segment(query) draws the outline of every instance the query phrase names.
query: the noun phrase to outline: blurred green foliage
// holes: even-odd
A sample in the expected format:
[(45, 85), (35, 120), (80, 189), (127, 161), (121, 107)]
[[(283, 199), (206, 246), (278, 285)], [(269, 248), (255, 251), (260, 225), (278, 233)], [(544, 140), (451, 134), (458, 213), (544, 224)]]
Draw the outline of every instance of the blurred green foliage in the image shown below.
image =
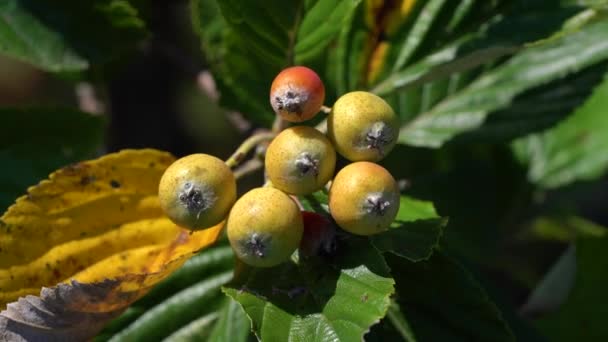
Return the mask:
[[(313, 67), (326, 83), (328, 107), (344, 92), (364, 89), (382, 95), (401, 116), (400, 145), (382, 162), (403, 185), (402, 210), (394, 229), (369, 241), (341, 241), (342, 252), (333, 259), (297, 260), (266, 272), (236, 266), (237, 278), (221, 291), (234, 266), (230, 249), (225, 245), (203, 252), (107, 326), (97, 340), (142, 339), (244, 341), (264, 336), (265, 340), (358, 339), (378, 320), (365, 339), (376, 340), (534, 341), (538, 339), (604, 341), (608, 335), (601, 319), (605, 317), (606, 257), (608, 216), (605, 212), (608, 129), (606, 112), (608, 93), (608, 0), (493, 0), (423, 1), (325, 0), (244, 2), (240, 1), (196, 0), (167, 3), (129, 0), (61, 1), (52, 5), (38, 1), (10, 0), (0, 3), (0, 118), (0, 208), (5, 208), (28, 188), (61, 166), (124, 147), (159, 147), (180, 155), (200, 151), (227, 157), (240, 140), (258, 128), (269, 128), (275, 118), (268, 103), (268, 87), (279, 70), (295, 63)], [(301, 199), (306, 209), (326, 216), (327, 197), (323, 192)], [(551, 299), (551, 310), (527, 311), (537, 298)], [(241, 191), (262, 182), (261, 171), (239, 184)], [(559, 292), (550, 283), (572, 281)], [(303, 292), (288, 292), (305, 283)]]

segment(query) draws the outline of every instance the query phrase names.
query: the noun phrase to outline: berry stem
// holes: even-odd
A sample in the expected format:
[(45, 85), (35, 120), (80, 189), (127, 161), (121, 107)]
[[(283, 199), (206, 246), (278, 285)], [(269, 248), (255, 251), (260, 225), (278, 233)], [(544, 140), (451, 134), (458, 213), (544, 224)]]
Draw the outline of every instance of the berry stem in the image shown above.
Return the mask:
[(315, 127), (316, 129), (323, 133), (327, 133), (327, 119), (323, 119), (322, 121), (318, 123)]
[(324, 113), (327, 114), (329, 114), (331, 112), (332, 108), (327, 106), (323, 105), (320, 110)]
[(272, 126), (272, 132), (276, 133), (277, 134), (279, 133), (286, 128), (287, 128), (288, 124), (289, 123), (280, 116), (281, 115), (276, 115), (275, 119)]
[(253, 158), (245, 162), (237, 168), (233, 172), (235, 179), (239, 179), (245, 176), (255, 172), (263, 167), (264, 165), (263, 161), (257, 158)]
[(228, 167), (233, 168), (237, 166), (244, 160), (248, 153), (258, 145), (262, 143), (273, 139), (277, 134), (273, 132), (264, 132), (262, 133), (257, 133), (251, 136), (244, 141), (231, 156), (224, 162)]

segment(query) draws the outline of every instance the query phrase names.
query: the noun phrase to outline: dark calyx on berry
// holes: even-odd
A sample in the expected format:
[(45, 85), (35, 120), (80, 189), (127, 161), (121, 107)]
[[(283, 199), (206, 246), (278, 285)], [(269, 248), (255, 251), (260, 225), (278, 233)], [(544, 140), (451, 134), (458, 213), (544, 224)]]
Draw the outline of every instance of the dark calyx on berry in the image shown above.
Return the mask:
[(367, 148), (371, 148), (376, 149), (381, 153), (383, 153), (383, 149), (392, 142), (392, 136), (391, 128), (386, 124), (382, 122), (378, 122), (373, 124), (369, 131), (367, 133), (365, 137), (365, 141), (367, 145)]
[(307, 152), (303, 152), (296, 158), (295, 163), (296, 167), (300, 172), (302, 176), (311, 174), (318, 177), (319, 172), (318, 167), (319, 169), (319, 161), (315, 159)]
[(381, 194), (372, 194), (367, 197), (364, 206), (368, 213), (372, 213), (379, 216), (383, 216), (391, 205), (390, 201), (384, 199)]
[(182, 204), (188, 209), (192, 211), (203, 211), (209, 207), (209, 201), (204, 197), (203, 191), (189, 182), (186, 182), (183, 186), (182, 190), (179, 194), (179, 199)]
[(303, 112), (303, 108), (308, 100), (308, 96), (302, 95), (301, 93), (291, 90), (285, 91), (283, 95), (275, 96), (276, 107), (280, 110), (284, 110), (289, 113), (295, 113), (301, 116)]
[(246, 239), (243, 243), (243, 249), (248, 253), (246, 254), (251, 254), (259, 258), (264, 258), (266, 255), (266, 247), (268, 243), (270, 243), (270, 237), (264, 237), (257, 233), (253, 233), (247, 241)]

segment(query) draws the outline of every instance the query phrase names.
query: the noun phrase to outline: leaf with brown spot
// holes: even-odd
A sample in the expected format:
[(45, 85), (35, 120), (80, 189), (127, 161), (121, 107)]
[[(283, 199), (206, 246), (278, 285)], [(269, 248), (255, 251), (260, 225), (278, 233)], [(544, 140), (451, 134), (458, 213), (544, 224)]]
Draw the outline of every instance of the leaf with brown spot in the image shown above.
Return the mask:
[(93, 336), (107, 320), (115, 316), (180, 266), (194, 253), (215, 242), (224, 224), (192, 233), (175, 225), (165, 217), (159, 206), (157, 195), (158, 182), (164, 171), (174, 160), (169, 153), (148, 149), (143, 150), (127, 150), (60, 169), (38, 185), (31, 188), (0, 219), (0, 309), (7, 309), (0, 314), (0, 339), (63, 339), (78, 340)]

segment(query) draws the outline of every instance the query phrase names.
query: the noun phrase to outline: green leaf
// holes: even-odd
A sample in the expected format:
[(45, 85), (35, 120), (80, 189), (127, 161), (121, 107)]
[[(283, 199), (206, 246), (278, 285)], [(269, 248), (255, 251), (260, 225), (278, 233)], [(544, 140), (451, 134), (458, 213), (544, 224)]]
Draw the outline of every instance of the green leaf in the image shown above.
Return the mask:
[(240, 41), (249, 48), (250, 53), (267, 59), (271, 64), (278, 67), (287, 65), (288, 51), (290, 44), (289, 30), (293, 30), (297, 24), (297, 19), (299, 15), (300, 1), (288, 4), (283, 1), (275, 0), (260, 2), (247, 2), (232, 0), (226, 1), (217, 1), (221, 13), (232, 30), (239, 36), (245, 38)]
[(372, 244), (381, 252), (389, 252), (405, 258), (413, 262), (421, 261), (428, 259), (439, 245), (443, 227), (447, 224), (447, 220), (443, 219), (429, 219), (411, 222), (396, 221), (388, 231), (371, 236)]
[[(502, 16), (483, 24), (477, 31), (463, 35), (455, 41), (428, 55), (416, 63), (390, 75), (374, 87), (372, 91), (379, 95), (388, 95), (394, 92), (441, 79), (457, 73), (473, 69), (484, 64), (515, 53), (521, 49), (525, 43), (533, 42), (544, 38), (561, 28), (565, 20), (575, 14), (576, 10), (568, 8), (528, 13), (518, 13)], [(517, 31), (513, 32), (513, 27), (519, 27)]]
[(204, 51), (217, 78), (221, 94), (221, 104), (226, 107), (236, 109), (244, 113), (246, 117), (261, 125), (269, 126), (275, 116), (268, 102), (268, 93), (272, 81), (281, 69), (294, 64), (324, 63), (316, 60), (325, 54), (327, 45), (337, 36), (361, 0), (338, 1), (334, 0), (321, 0), (304, 4), (300, 1), (290, 2), (276, 0), (261, 2), (191, 0), (194, 27), (201, 37)]
[(418, 47), (424, 40), (427, 33), (436, 17), (437, 17), (446, 1), (444, 0), (429, 0), (418, 16), (416, 21), (408, 35), (405, 42), (400, 50), (394, 65), (393, 66), (393, 71), (400, 70), (409, 60)]
[[(203, 50), (213, 72), (221, 95), (220, 103), (223, 107), (237, 110), (241, 112), (249, 119), (263, 126), (268, 126), (272, 123), (274, 115), (268, 101), (268, 92), (272, 80), (282, 67), (273, 63), (271, 59), (266, 58), (252, 51), (247, 42), (250, 38), (242, 35), (225, 21), (216, 0), (191, 0), (191, 12), (193, 25), (201, 40)], [(238, 17), (232, 19), (237, 21)]]
[(134, 303), (133, 307), (148, 309), (160, 303), (170, 297), (178, 291), (185, 289), (195, 284), (204, 279), (222, 272), (230, 270), (234, 267), (234, 254), (230, 246), (225, 242), (218, 246), (206, 249), (191, 258), (181, 267), (166, 279), (157, 285), (141, 299)]
[(387, 313), (387, 316), (378, 324), (373, 326), (365, 337), (365, 341), (370, 342), (377, 342), (402, 340), (408, 342), (418, 342), (409, 323), (404, 316), (402, 311), (398, 304), (394, 301), (392, 301)]
[(402, 195), (400, 198), (400, 205), (399, 210), (397, 214), (396, 221), (396, 226), (404, 222), (413, 222), (421, 220), (437, 219), (441, 217), (437, 213), (435, 208), (432, 202), (420, 200), (407, 196)]
[(321, 0), (316, 2), (314, 6), (306, 11), (306, 13), (302, 20), (297, 34), (297, 38), (294, 50), (296, 63), (300, 65), (322, 53), (329, 43), (339, 34), (342, 29), (348, 22), (353, 12), (361, 2), (361, 0)]
[(80, 71), (88, 68), (93, 64), (107, 61), (123, 50), (134, 47), (135, 43), (146, 36), (144, 24), (137, 16), (137, 12), (126, 0), (107, 0), (83, 1), (73, 0), (49, 3), (44, 1), (28, 0), (8, 0), (0, 2), (0, 53), (28, 62), (44, 70), (56, 72), (65, 71)]
[(328, 204), (329, 198), (328, 200), (328, 195), (325, 191), (321, 190), (309, 195), (299, 197), (300, 202), (304, 210), (318, 213), (323, 214), (329, 214)]
[(480, 127), (491, 112), (508, 107), (515, 97), (525, 91), (579, 71), (608, 58), (608, 41), (604, 38), (608, 32), (608, 21), (600, 21), (589, 24), (575, 33), (564, 35), (545, 44), (530, 47), (518, 54), (502, 65), (485, 74), (470, 85), (403, 126), (400, 132), (400, 142), (416, 146), (439, 147), (454, 136)]
[(386, 259), (396, 282), (396, 300), (406, 321), (411, 328), (413, 335), (420, 341), (514, 341), (513, 335), (496, 307), (488, 298), (484, 291), (468, 272), (455, 262), (441, 253), (435, 253), (429, 260), (415, 263), (409, 262), (400, 257), (387, 254)]
[(163, 338), (180, 328), (203, 316), (206, 313), (212, 313), (218, 308), (218, 304), (221, 304), (220, 287), (232, 278), (232, 271), (227, 271), (205, 279), (194, 285), (176, 293), (160, 304), (147, 311), (140, 317), (119, 333), (113, 336), (109, 341), (134, 340), (146, 340)]
[(441, 237), (443, 228), (447, 225), (447, 220), (438, 216), (432, 203), (430, 202), (418, 200), (401, 195), (399, 211), (395, 220), (388, 231), (371, 236), (372, 244), (380, 251), (384, 253), (389, 252), (400, 256), (414, 262), (428, 259), (439, 245), (439, 241)]
[(576, 270), (576, 259), (575, 248), (571, 244), (560, 257), (551, 267), (551, 268), (539, 283), (534, 289), (520, 310), (521, 314), (530, 317), (538, 316), (540, 314), (553, 311), (561, 305), (567, 297), (571, 290), (574, 283)]
[(226, 299), (226, 303), (220, 312), (218, 321), (214, 326), (209, 336), (208, 341), (215, 341), (220, 342), (227, 341), (236, 342), (247, 341), (250, 335), (250, 322), (240, 304), (228, 297)]
[(210, 313), (191, 322), (186, 325), (165, 338), (163, 341), (170, 342), (183, 342), (190, 341), (194, 342), (198, 341), (205, 340), (208, 336), (212, 327), (218, 318), (218, 313)]
[[(217, 284), (213, 279), (217, 276), (228, 281), (227, 275), (234, 268), (234, 255), (230, 247), (224, 239), (216, 246), (202, 251), (190, 259), (181, 267), (170, 276), (157, 285), (147, 294), (131, 306), (126, 312), (106, 326), (95, 340), (99, 342), (115, 338), (131, 337), (147, 334), (146, 329), (157, 329), (149, 327), (161, 321), (164, 326), (163, 334), (172, 340), (219, 340), (241, 341), (249, 336), (249, 323), (245, 315), (237, 304), (228, 298), (222, 296), (215, 286), (207, 287), (212, 291), (208, 294), (203, 293), (206, 286), (209, 282)], [(211, 304), (202, 309), (198, 308), (196, 313), (192, 311), (202, 301)], [(163, 317), (169, 312), (174, 312), (175, 318)], [(196, 297), (200, 295), (208, 299)], [(231, 338), (225, 340), (226, 335)], [(221, 302), (218, 307), (217, 301)]]
[(556, 188), (576, 181), (597, 179), (608, 169), (608, 156), (604, 153), (599, 152), (608, 148), (608, 117), (604, 114), (608, 104), (608, 78), (605, 77), (604, 81), (596, 87), (592, 94), (583, 105), (576, 110), (569, 118), (550, 130), (540, 134), (520, 139), (513, 144), (516, 153), (520, 159), (529, 162), (528, 179), (544, 188)]
[(0, 110), (0, 162), (3, 166), (0, 170), (0, 211), (3, 212), (19, 196), (24, 193), (28, 187), (47, 177), (49, 173), (65, 165), (93, 157), (100, 145), (102, 140), (105, 123), (102, 117), (89, 114), (72, 109), (62, 108), (51, 109), (37, 108), (26, 109), (4, 108)]
[(393, 282), (383, 258), (364, 238), (350, 236), (341, 241), (333, 258), (326, 260), (310, 260), (306, 263), (297, 264), (293, 261), (270, 269), (257, 269), (243, 266), (238, 271), (233, 282), (223, 290), (242, 305), (252, 322), (253, 329), (259, 339), (266, 341), (296, 341), (339, 340), (350, 341), (361, 340), (365, 332), (374, 324), (385, 315), (390, 302), (389, 297), (393, 292)]
[(454, 138), (453, 141), (458, 143), (475, 141), (492, 142), (500, 142), (549, 128), (568, 116), (577, 107), (583, 104), (594, 88), (602, 79), (602, 75), (606, 68), (606, 62), (586, 69), (581, 72), (569, 76), (561, 80), (536, 88), (517, 97), (509, 107), (492, 113), (478, 129), (464, 133)]
[(608, 306), (604, 305), (608, 302), (608, 293), (606, 289), (608, 285), (608, 236), (606, 229), (601, 237), (581, 236), (576, 243), (576, 273), (574, 286), (564, 304), (555, 312), (542, 318), (538, 323), (539, 328), (554, 341), (603, 341), (608, 335), (608, 327), (605, 323), (605, 319), (608, 315)]

